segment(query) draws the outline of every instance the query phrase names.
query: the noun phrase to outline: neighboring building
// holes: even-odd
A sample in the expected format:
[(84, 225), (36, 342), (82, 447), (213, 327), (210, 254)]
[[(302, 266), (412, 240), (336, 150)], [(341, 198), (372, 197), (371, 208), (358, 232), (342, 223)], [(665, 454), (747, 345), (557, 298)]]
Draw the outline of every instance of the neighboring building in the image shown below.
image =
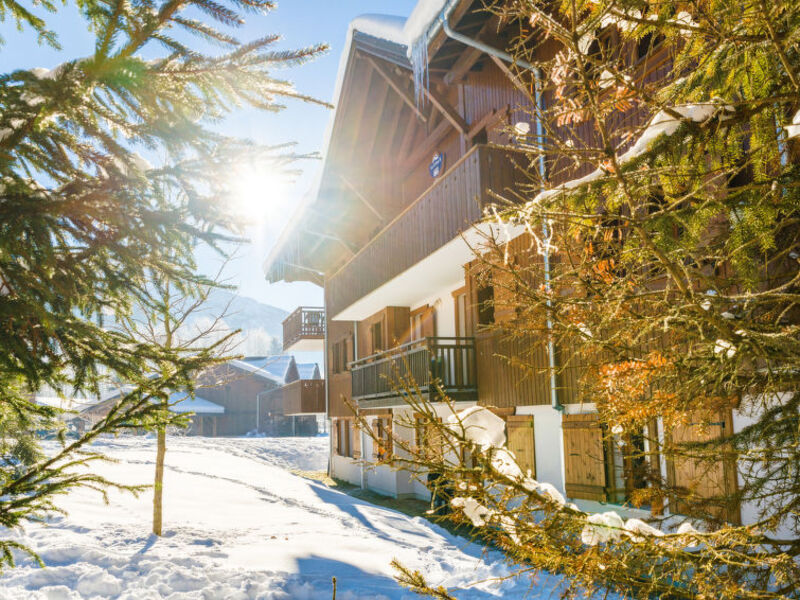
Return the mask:
[[(216, 435), (225, 436), (243, 435), (254, 432), (276, 435), (282, 434), (313, 435), (317, 433), (316, 416), (308, 415), (300, 424), (292, 423), (284, 409), (284, 399), (291, 401), (293, 391), (301, 379), (298, 366), (293, 356), (285, 355), (249, 357), (215, 366), (198, 375), (196, 383), (198, 393), (225, 408), (225, 414), (219, 418)], [(303, 365), (304, 374), (319, 375), (319, 368)], [(261, 407), (265, 395), (271, 397), (273, 402), (267, 402), (267, 410)], [(324, 404), (316, 412), (324, 412)]]
[[(239, 436), (254, 432), (276, 435), (314, 435), (318, 433), (317, 414), (324, 414), (324, 382), (321, 378), (318, 365), (311, 363), (297, 364), (292, 355), (247, 357), (217, 365), (199, 373), (195, 381), (195, 397), (181, 391), (170, 395), (170, 410), (177, 413), (193, 413), (187, 434), (205, 436)], [(100, 399), (85, 399), (75, 405), (81, 419), (88, 427), (107, 415), (109, 411), (131, 387), (120, 386)], [(263, 396), (270, 398), (266, 409), (261, 408)], [(306, 409), (302, 416), (296, 418), (300, 407)]]
[[(372, 443), (371, 437), (355, 429), (351, 402), (380, 438), (389, 440), (389, 432), (413, 443), (421, 433), (398, 423), (414, 421), (410, 407), (386, 379), (394, 366), (408, 369), (423, 393), (428, 393), (432, 369), (459, 408), (477, 403), (494, 407), (506, 420), (510, 447), (539, 480), (550, 482), (586, 510), (608, 510), (603, 503), (623, 504), (635, 482), (619, 449), (606, 448), (592, 399), (580, 396), (576, 369), (563, 372), (553, 389), (548, 375), (522, 378), (522, 371), (497, 356), (509, 356), (547, 368), (547, 349), (543, 339), (509, 342), (486, 326), (514, 317), (498, 308), (485, 308), (495, 289), (477, 284), (471, 264), (475, 257), (471, 245), (489, 225), (473, 227), (492, 200), (489, 190), (502, 194), (519, 184), (513, 162), (515, 151), (500, 128), (530, 119), (528, 112), (514, 110), (529, 103), (504, 61), (453, 39), (439, 21), (440, 12), (422, 0), (407, 21), (392, 17), (363, 17), (354, 21), (341, 63), (323, 169), (316, 193), (296, 212), (263, 266), (268, 282), (308, 281), (324, 286), (325, 308), (300, 308), (284, 322), (284, 351), (297, 348), (326, 350), (327, 414), (331, 421), (331, 475), (389, 495), (429, 497), (428, 490), (408, 474), (377, 462), (398, 449)], [(483, 10), (480, 0), (458, 0), (445, 3), (444, 13), (452, 29), (469, 39), (482, 38), (502, 49), (515, 33), (503, 30), (497, 17)], [(736, 488), (735, 464), (722, 463), (705, 484), (710, 493)], [(733, 431), (742, 426), (730, 411), (711, 432), (680, 431), (684, 440)], [(668, 57), (653, 61), (659, 70), (643, 70), (642, 77), (654, 81), (670, 68)], [(551, 39), (535, 45), (536, 59), (551, 59), (557, 48)], [(672, 464), (670, 478), (688, 485), (691, 470)], [(429, 75), (429, 88), (420, 88), (426, 102), (417, 104), (413, 81)], [(512, 251), (525, 260), (526, 239), (522, 235), (511, 242)], [(412, 66), (408, 56), (428, 56), (428, 64)], [(411, 36), (418, 39), (411, 53), (404, 42)], [(725, 516), (736, 522), (739, 510), (735, 506)], [(645, 510), (625, 509), (632, 515), (647, 516)], [(447, 408), (440, 403), (437, 409), (444, 418)], [(627, 125), (637, 117), (626, 113)], [(604, 455), (604, 462), (586, 458)]]
[[(197, 395), (193, 397), (186, 392), (173, 392), (168, 399), (170, 411), (177, 414), (192, 413), (189, 427), (187, 431), (188, 435), (202, 435), (211, 436), (216, 435), (217, 421), (224, 412), (224, 407), (209, 401)], [(107, 394), (101, 399), (93, 403), (84, 404), (83, 407), (72, 421), (81, 432), (91, 427), (108, 414), (112, 407), (118, 403), (123, 395), (133, 390), (132, 386), (118, 386), (117, 390)]]

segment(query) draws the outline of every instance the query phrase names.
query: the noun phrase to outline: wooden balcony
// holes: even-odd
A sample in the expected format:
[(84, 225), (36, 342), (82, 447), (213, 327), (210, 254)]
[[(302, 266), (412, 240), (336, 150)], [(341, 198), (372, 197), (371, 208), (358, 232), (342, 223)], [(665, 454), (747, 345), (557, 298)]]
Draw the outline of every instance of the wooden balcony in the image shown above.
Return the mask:
[(325, 313), (324, 308), (308, 307), (299, 307), (283, 321), (283, 349), (286, 353), (291, 350), (318, 352), (323, 350), (325, 331)]
[(514, 185), (519, 176), (510, 157), (511, 151), (477, 144), (433, 183), (430, 188), (386, 226), (347, 263), (327, 280), (325, 288), (327, 305), (331, 315), (335, 315), (448, 243), (481, 218), (484, 207), (494, 202), (489, 191), (501, 193)]
[(457, 338), (429, 337), (402, 345), (392, 349), (356, 361), (351, 364), (352, 386), (352, 398), (358, 402), (359, 408), (376, 408), (395, 404), (411, 390), (405, 390), (402, 381), (413, 383), (426, 400), (435, 401), (439, 400), (438, 388), (453, 400), (477, 400), (477, 391), (474, 338)]
[(325, 413), (326, 409), (325, 404), (325, 382), (321, 379), (316, 380), (297, 380), (282, 387), (282, 407), (284, 416), (305, 415), (321, 413)]

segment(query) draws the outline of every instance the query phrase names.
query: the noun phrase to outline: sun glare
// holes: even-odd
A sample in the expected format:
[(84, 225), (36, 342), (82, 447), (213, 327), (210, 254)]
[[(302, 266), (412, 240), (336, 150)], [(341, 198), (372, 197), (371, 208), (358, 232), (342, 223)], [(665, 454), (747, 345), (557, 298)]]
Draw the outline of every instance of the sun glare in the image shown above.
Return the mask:
[(240, 170), (232, 174), (231, 189), (232, 209), (236, 214), (253, 223), (262, 223), (281, 214), (286, 208), (286, 204), (291, 183), (286, 175), (269, 169), (259, 170), (254, 167)]

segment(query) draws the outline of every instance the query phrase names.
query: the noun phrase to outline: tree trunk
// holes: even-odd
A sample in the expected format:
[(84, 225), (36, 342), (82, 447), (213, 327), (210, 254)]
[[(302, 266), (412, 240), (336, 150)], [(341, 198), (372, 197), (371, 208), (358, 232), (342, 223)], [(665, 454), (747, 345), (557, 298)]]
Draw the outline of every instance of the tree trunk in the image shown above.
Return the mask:
[(163, 485), (164, 463), (166, 448), (166, 428), (162, 426), (157, 429), (157, 449), (153, 504), (153, 533), (158, 536), (162, 536), (162, 507)]

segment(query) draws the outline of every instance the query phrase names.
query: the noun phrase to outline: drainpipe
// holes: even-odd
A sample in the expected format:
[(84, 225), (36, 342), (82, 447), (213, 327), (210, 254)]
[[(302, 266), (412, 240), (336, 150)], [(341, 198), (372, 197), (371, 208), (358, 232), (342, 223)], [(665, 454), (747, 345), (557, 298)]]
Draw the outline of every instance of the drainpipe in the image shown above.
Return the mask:
[(329, 443), (328, 464), (327, 473), (329, 477), (333, 477), (333, 439), (331, 423), (329, 416), (329, 379), (330, 373), (328, 369), (328, 330), (329, 326), (327, 308), (327, 300), (324, 293), (325, 283), (323, 280), (323, 313), (324, 317), (323, 348), (322, 366), (324, 375), (324, 386), (325, 410), (324, 421), (327, 425), (329, 437)]
[[(538, 167), (543, 190), (546, 174), (546, 168), (544, 152), (544, 129), (542, 121), (544, 112), (543, 81), (542, 70), (526, 61), (517, 59), (503, 51), (454, 31), (449, 24), (444, 10), (440, 16), (441, 28), (447, 36), (468, 46), (512, 64), (518, 65), (533, 73), (535, 82), (536, 124), (536, 134), (541, 150), (538, 161)], [(550, 379), (550, 396), (552, 408), (558, 411), (563, 411), (565, 407), (559, 402), (556, 381), (556, 355), (555, 345), (552, 337), (553, 325), (552, 319), (548, 313), (547, 323), (548, 333), (548, 355)], [(543, 259), (545, 286), (546, 292), (550, 292), (551, 286), (550, 249), (546, 244), (544, 251)], [(549, 236), (549, 228), (545, 220), (542, 226), (543, 239), (547, 240)], [(552, 303), (548, 296), (547, 305), (548, 309), (552, 308)]]
[[(360, 440), (361, 455), (360, 458), (360, 484), (362, 489), (366, 489), (368, 484), (364, 461), (365, 434), (360, 428), (358, 433)], [(354, 361), (359, 358), (358, 349), (358, 321), (352, 321), (353, 329), (353, 353)]]

